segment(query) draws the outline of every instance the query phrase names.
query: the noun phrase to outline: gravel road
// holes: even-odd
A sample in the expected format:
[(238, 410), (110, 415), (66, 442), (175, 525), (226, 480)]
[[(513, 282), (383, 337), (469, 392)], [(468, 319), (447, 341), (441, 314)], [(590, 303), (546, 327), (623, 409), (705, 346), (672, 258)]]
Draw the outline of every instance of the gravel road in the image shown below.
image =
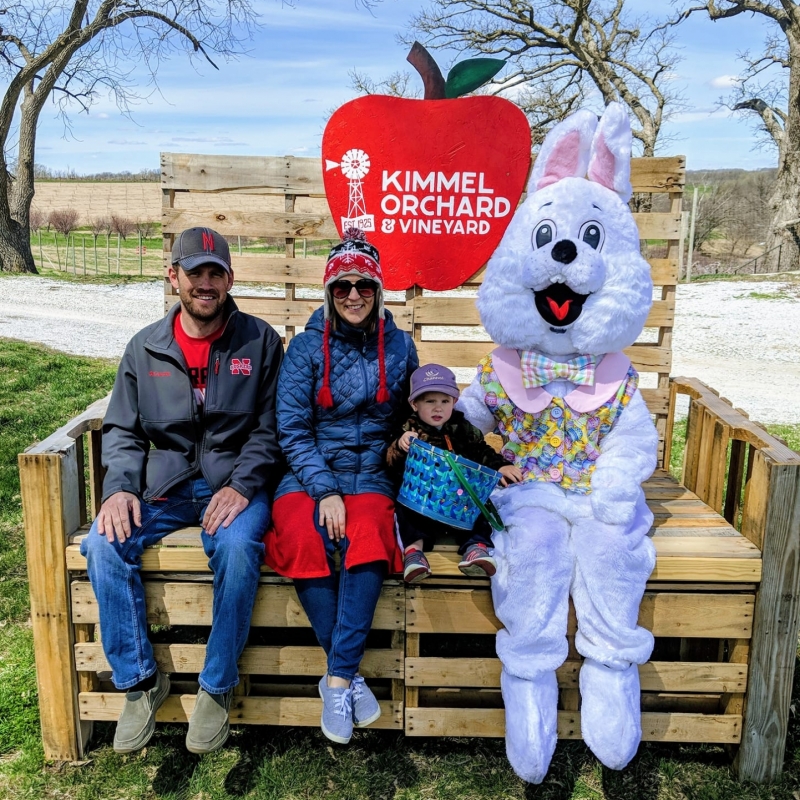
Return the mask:
[[(721, 282), (677, 286), (673, 374), (699, 377), (760, 422), (790, 423), (800, 421), (800, 284), (777, 282)], [(163, 312), (162, 284), (158, 282), (123, 285), (88, 285), (31, 277), (5, 276), (0, 279), (0, 336), (41, 343), (69, 353), (119, 359), (130, 337), (144, 325), (159, 318)], [(265, 294), (258, 290), (249, 290), (247, 294)]]

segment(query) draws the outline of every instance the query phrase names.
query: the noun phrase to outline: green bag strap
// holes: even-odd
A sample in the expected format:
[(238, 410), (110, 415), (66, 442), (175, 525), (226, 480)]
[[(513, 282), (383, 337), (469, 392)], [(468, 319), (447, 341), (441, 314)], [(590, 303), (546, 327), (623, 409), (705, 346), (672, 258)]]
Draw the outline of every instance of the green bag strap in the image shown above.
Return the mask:
[(497, 514), (489, 509), (479, 498), (469, 483), (464, 476), (462, 470), (453, 457), (449, 452), (443, 451), (444, 458), (456, 476), (456, 478), (494, 530), (500, 531), (504, 529), (504, 524)]

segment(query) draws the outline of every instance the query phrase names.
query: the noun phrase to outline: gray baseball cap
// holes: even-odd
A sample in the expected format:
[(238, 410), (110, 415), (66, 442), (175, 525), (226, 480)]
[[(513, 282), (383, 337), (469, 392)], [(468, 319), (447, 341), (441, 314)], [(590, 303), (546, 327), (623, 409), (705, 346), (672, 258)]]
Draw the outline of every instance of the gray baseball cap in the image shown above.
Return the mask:
[(455, 398), (459, 398), (459, 391), (455, 375), (449, 368), (436, 364), (426, 364), (415, 370), (411, 375), (409, 400), (412, 401), (425, 392), (440, 392)]
[(204, 227), (194, 227), (185, 230), (176, 238), (172, 250), (172, 265), (179, 265), (186, 271), (194, 269), (204, 264), (216, 264), (222, 267), (230, 274), (231, 270), (231, 258), (228, 243), (222, 235), (212, 229)]

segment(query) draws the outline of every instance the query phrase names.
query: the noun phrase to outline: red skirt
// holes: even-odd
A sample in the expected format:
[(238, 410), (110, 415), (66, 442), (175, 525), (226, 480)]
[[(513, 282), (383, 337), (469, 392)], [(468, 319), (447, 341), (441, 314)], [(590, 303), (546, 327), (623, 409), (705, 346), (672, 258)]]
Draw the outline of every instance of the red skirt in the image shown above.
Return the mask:
[[(327, 530), (318, 527), (318, 506), (306, 492), (293, 492), (279, 498), (273, 503), (271, 524), (264, 538), (266, 563), (281, 576), (293, 578), (309, 578), (324, 577), (331, 574), (326, 554)], [(387, 564), (389, 574), (402, 572), (403, 561), (395, 530), (393, 501), (384, 495), (373, 493), (343, 496), (346, 516), (345, 534), (348, 541), (344, 567), (348, 568), (381, 560)]]

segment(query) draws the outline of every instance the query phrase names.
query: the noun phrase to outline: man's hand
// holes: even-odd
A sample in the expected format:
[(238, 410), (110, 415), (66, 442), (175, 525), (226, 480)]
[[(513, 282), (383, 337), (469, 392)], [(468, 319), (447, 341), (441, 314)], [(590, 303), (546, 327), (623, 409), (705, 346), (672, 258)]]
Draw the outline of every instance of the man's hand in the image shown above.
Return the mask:
[(212, 536), (216, 533), (220, 526), (228, 527), (235, 519), (249, 504), (249, 500), (229, 485), (215, 493), (207, 507), (201, 524), (206, 533)]
[(96, 517), (98, 535), (104, 535), (109, 543), (113, 543), (115, 536), (121, 545), (132, 535), (131, 518), (135, 527), (141, 527), (141, 507), (139, 498), (134, 494), (127, 492), (121, 491), (113, 494), (103, 503)]
[(329, 539), (339, 542), (345, 535), (345, 527), (346, 515), (345, 506), (342, 497), (338, 495), (329, 495), (321, 500), (319, 504), (319, 526), (327, 528)]
[(413, 431), (407, 431), (400, 437), (398, 441), (398, 445), (404, 452), (408, 453), (413, 439), (418, 438), (418, 434)]
[(511, 483), (517, 483), (523, 480), (523, 475), (520, 469), (514, 465), (509, 464), (509, 465), (501, 467), (499, 471), (503, 477), (501, 478), (500, 483), (501, 487), (507, 487)]

